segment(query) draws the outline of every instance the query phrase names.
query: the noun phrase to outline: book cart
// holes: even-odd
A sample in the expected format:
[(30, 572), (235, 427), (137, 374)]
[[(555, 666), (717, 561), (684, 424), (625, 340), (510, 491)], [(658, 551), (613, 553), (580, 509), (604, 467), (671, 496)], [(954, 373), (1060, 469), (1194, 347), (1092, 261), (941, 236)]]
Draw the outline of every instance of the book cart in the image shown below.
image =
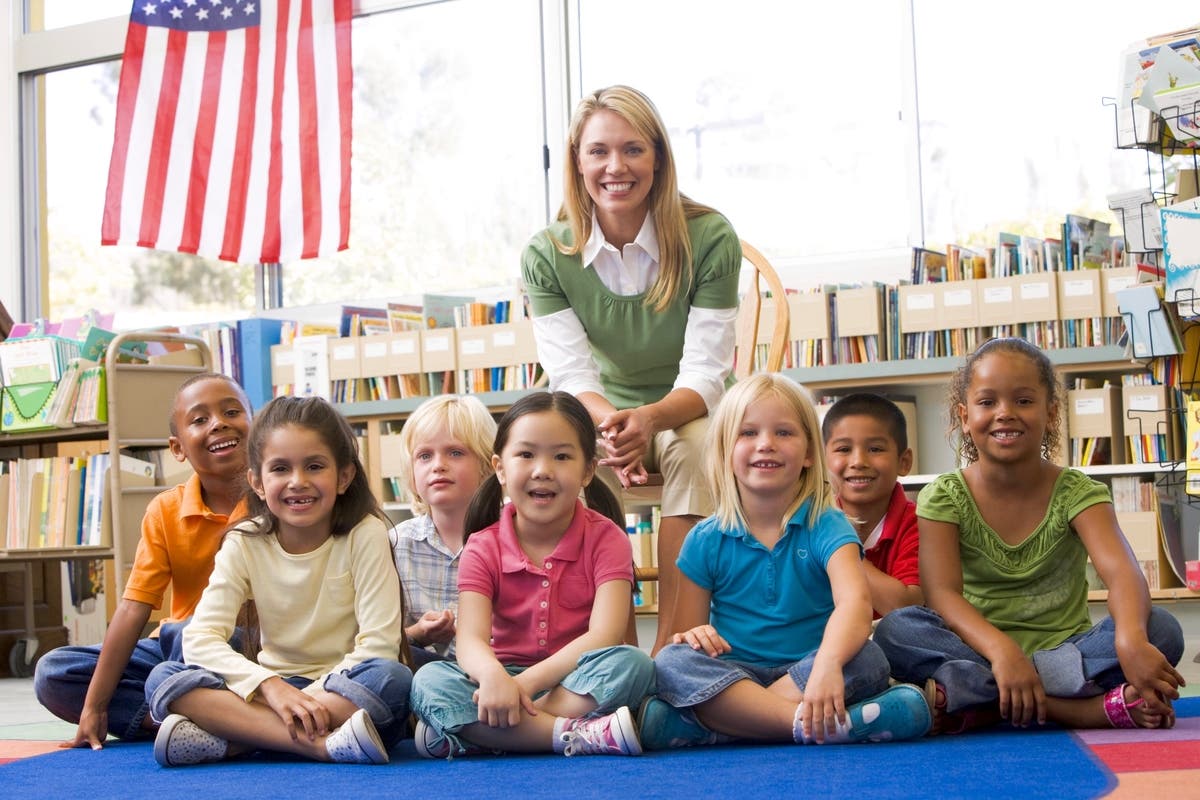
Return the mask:
[[(211, 352), (203, 340), (195, 337), (160, 332), (130, 332), (117, 335), (106, 350), (105, 369), (108, 423), (67, 428), (0, 434), (0, 448), (55, 450), (60, 442), (93, 443), (97, 451), (106, 451), (115, 458), (124, 450), (168, 447), (170, 404), (180, 384), (192, 375), (212, 370)], [(138, 485), (114, 463), (99, 491), (106, 538), (98, 545), (71, 544), (60, 547), (34, 546), (0, 549), (0, 572), (22, 573), (24, 630), (7, 654), (10, 673), (15, 677), (31, 676), (39, 645), (34, 616), (33, 566), (40, 562), (60, 562), (76, 560), (113, 559), (115, 580), (108, 588), (112, 600), (122, 595), (140, 536), (141, 519), (150, 500), (165, 487), (152, 480), (141, 480)], [(118, 357), (123, 348), (135, 343), (159, 343), (175, 350), (157, 363), (127, 363)]]

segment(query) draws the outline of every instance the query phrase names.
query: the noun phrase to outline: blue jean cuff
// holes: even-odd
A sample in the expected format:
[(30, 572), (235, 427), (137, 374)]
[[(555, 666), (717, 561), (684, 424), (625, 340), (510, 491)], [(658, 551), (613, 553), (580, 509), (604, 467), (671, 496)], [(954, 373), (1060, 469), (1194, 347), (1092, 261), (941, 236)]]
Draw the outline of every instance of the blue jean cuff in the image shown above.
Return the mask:
[(174, 673), (166, 678), (158, 685), (149, 701), (149, 709), (152, 719), (159, 724), (171, 713), (169, 708), (170, 704), (192, 690), (200, 688), (222, 689), (227, 687), (225, 681), (214, 673), (198, 667), (191, 666)]
[(142, 728), (143, 723), (149, 711), (150, 706), (148, 702), (144, 702), (133, 716), (127, 728), (120, 736), (120, 739), (130, 741), (148, 737), (150, 733)]
[(329, 692), (343, 697), (366, 711), (377, 726), (388, 726), (395, 722), (394, 715), (391, 709), (373, 692), (342, 673), (330, 673), (326, 677), (322, 688)]

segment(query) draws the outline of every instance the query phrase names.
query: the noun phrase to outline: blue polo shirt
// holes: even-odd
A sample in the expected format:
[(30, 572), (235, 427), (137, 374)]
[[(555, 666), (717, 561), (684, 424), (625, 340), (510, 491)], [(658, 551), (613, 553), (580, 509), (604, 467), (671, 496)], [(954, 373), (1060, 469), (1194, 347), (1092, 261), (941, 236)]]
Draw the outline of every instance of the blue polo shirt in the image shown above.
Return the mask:
[(677, 563), (682, 572), (698, 586), (711, 593), (710, 622), (733, 649), (721, 657), (762, 666), (779, 666), (799, 661), (817, 649), (834, 606), (826, 565), (834, 552), (847, 544), (855, 544), (861, 557), (861, 541), (841, 510), (831, 509), (823, 514), (813, 530), (804, 523), (811, 501), (806, 501), (788, 522), (785, 533), (770, 552), (743, 528), (724, 531), (713, 516), (696, 525), (686, 536)]

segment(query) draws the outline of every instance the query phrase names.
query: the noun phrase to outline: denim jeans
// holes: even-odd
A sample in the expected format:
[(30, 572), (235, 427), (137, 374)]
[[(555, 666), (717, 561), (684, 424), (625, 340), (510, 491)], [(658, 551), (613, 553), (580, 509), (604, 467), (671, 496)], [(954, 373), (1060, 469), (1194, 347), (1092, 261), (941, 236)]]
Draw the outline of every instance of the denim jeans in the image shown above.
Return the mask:
[[(688, 708), (708, 701), (738, 681), (748, 679), (762, 686), (768, 686), (787, 673), (802, 692), (811, 674), (815, 653), (795, 663), (769, 667), (713, 657), (686, 644), (673, 644), (661, 649), (655, 658), (659, 697), (677, 708)], [(883, 653), (875, 643), (868, 640), (856, 656), (843, 667), (846, 705), (856, 703), (883, 692), (888, 686), (889, 666)]]
[[(654, 691), (655, 674), (654, 665), (649, 656), (638, 648), (622, 645), (584, 652), (577, 663), (577, 668), (565, 677), (560, 685), (571, 692), (591, 697), (598, 705), (592, 715), (610, 713), (623, 706), (638, 707), (643, 699)], [(455, 752), (461, 752), (464, 745), (456, 733), (468, 725), (478, 721), (478, 708), (472, 697), (478, 686), (455, 661), (437, 661), (425, 665), (414, 676), (412, 690), (412, 706), (415, 713), (440, 736), (444, 736), (451, 741)], [(511, 676), (519, 674), (527, 667), (509, 666), (505, 668)]]
[[(909, 606), (889, 613), (877, 624), (874, 639), (884, 650), (896, 679), (921, 685), (931, 677), (945, 689), (948, 713), (976, 705), (996, 703), (999, 694), (989, 661), (971, 648), (946, 626), (939, 614), (925, 607)], [(1090, 629), (1073, 636), (1054, 648), (1035, 652), (1031, 658), (1048, 696), (1066, 698), (1092, 697), (1103, 693), (1126, 681), (1115, 652), (1115, 624), (1109, 616)], [(1181, 625), (1170, 613), (1160, 607), (1152, 607), (1147, 626), (1148, 640), (1175, 666), (1182, 656), (1184, 643)]]
[[(145, 684), (152, 669), (165, 661), (182, 660), (182, 632), (186, 621), (165, 623), (160, 628), (158, 638), (145, 638), (138, 641), (121, 675), (108, 706), (108, 733), (129, 740), (150, 735), (141, 727), (147, 711)], [(99, 660), (101, 645), (67, 646), (54, 649), (40, 658), (35, 666), (34, 687), (35, 696), (43, 706), (57, 717), (74, 724), (79, 723), (87, 691)]]
[[(345, 698), (366, 711), (371, 717), (385, 745), (389, 748), (402, 738), (406, 730), (412, 674), (408, 667), (393, 660), (376, 658), (367, 660), (345, 671), (328, 675), (322, 688)], [(170, 712), (170, 705), (188, 692), (201, 688), (226, 689), (224, 678), (199, 666), (174, 661), (163, 663), (154, 668), (146, 682), (146, 693), (153, 718), (160, 723)], [(312, 684), (312, 680), (297, 676), (283, 678), (292, 686), (302, 689)]]

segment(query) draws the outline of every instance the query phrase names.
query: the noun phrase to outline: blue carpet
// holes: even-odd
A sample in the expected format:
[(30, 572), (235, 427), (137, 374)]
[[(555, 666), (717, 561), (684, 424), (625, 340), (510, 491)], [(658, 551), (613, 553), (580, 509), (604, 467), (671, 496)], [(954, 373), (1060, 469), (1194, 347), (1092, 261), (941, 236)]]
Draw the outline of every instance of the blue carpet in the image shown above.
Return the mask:
[(535, 756), (475, 757), (438, 762), (416, 758), (411, 741), (401, 743), (387, 766), (351, 766), (259, 758), (189, 768), (163, 769), (154, 762), (150, 743), (111, 745), (103, 751), (70, 750), (27, 759), (0, 767), (0, 785), (6, 798), (111, 798), (115, 800), (244, 797), (262, 800), (320, 797), (341, 800), (376, 797), (442, 796), (456, 800), (518, 796), (523, 800), (601, 797), (609, 799), (727, 797), (759, 798), (854, 797), (921, 798), (1096, 798), (1115, 787), (1115, 777), (1066, 731), (997, 731), (895, 744), (810, 747), (750, 746), (702, 748), (648, 754), (638, 758)]

